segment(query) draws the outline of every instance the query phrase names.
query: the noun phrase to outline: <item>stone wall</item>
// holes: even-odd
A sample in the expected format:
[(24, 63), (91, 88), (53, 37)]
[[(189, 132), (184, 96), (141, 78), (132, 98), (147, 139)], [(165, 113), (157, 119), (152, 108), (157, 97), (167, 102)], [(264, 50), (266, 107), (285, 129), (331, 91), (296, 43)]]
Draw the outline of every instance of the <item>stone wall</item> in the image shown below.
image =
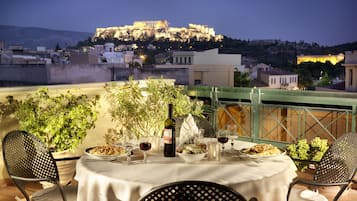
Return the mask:
[(44, 84), (48, 83), (48, 77), (46, 65), (42, 64), (38, 64), (30, 65), (29, 64), (25, 65), (17, 64), (19, 65), (1, 64), (0, 67), (0, 80), (2, 83), (7, 82), (17, 83), (18, 82), (32, 84)]
[(145, 79), (150, 77), (153, 78), (159, 78), (163, 77), (166, 79), (176, 79), (175, 84), (184, 85), (189, 85), (189, 69), (185, 68), (165, 68), (167, 69), (161, 68), (143, 68), (141, 69), (135, 69), (134, 73), (134, 77), (136, 80), (140, 80)]
[(0, 83), (4, 86), (12, 84), (22, 85), (57, 84), (70, 84), (89, 83), (98, 82), (121, 81), (127, 80), (131, 74), (136, 79), (145, 79), (149, 77), (159, 78), (161, 77), (169, 79), (177, 79), (176, 84), (188, 85), (189, 81), (189, 71), (185, 68), (165, 69), (149, 68), (138, 68), (132, 69), (123, 67), (117, 64), (63, 64), (41, 65), (9, 65), (0, 65)]

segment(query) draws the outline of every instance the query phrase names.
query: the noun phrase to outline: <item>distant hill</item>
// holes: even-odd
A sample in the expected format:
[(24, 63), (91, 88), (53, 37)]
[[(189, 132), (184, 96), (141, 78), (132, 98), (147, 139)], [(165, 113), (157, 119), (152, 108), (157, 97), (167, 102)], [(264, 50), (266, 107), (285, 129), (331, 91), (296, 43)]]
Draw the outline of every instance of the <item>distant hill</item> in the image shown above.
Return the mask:
[(61, 46), (59, 47), (76, 46), (77, 42), (85, 40), (93, 35), (92, 33), (71, 31), (54, 30), (42, 28), (30, 27), (21, 27), (4, 25), (0, 25), (0, 40), (3, 40), (7, 46), (10, 45), (23, 45), (24, 47), (33, 49), (39, 46), (44, 46), (54, 49), (57, 43)]

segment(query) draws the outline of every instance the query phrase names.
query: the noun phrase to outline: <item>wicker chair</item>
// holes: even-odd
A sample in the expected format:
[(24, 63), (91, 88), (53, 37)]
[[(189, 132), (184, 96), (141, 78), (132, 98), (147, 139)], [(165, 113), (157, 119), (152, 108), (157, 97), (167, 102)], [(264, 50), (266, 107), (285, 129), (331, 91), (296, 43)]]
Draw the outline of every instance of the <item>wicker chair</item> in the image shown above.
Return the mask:
[(288, 201), (292, 187), (296, 184), (300, 184), (308, 186), (318, 188), (316, 187), (339, 186), (340, 189), (334, 198), (334, 201), (337, 201), (342, 194), (346, 189), (353, 181), (353, 179), (356, 173), (357, 165), (357, 159), (356, 155), (357, 151), (357, 133), (347, 133), (337, 139), (329, 148), (324, 155), (321, 160), (318, 164), (316, 171), (312, 180), (296, 179), (290, 184), (287, 196)]
[(50, 201), (61, 200), (65, 201), (70, 200), (76, 200), (76, 194), (77, 192), (76, 187), (71, 185), (62, 187), (59, 183), (59, 176), (56, 163), (51, 153), (47, 148), (46, 145), (33, 135), (26, 132), (17, 130), (9, 132), (4, 138), (2, 144), (3, 159), (7, 170), (10, 177), (25, 197), (27, 201), (30, 201), (30, 198), (25, 189), (25, 184), (28, 182), (32, 182), (47, 181), (56, 184), (52, 187), (38, 191), (31, 196), (31, 200), (52, 200)]
[[(161, 201), (167, 200), (176, 201), (187, 201), (200, 200), (204, 201), (209, 200), (224, 201), (228, 200), (233, 201), (246, 201), (246, 199), (240, 194), (231, 188), (223, 185), (211, 182), (194, 180), (186, 180), (184, 181), (179, 181), (166, 184), (156, 187), (149, 191), (144, 196), (139, 199), (139, 201), (150, 201), (154, 200)], [(253, 197), (250, 201), (257, 201)]]

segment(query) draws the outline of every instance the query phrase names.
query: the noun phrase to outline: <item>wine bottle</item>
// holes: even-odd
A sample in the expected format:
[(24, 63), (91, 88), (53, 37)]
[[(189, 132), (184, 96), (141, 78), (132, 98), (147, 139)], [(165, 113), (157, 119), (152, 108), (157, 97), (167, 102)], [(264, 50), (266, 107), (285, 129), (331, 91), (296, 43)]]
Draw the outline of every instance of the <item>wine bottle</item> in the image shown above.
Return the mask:
[(175, 157), (176, 147), (175, 142), (176, 144), (175, 135), (175, 120), (172, 118), (173, 106), (172, 104), (169, 104), (168, 109), (169, 109), (168, 113), (168, 117), (165, 121), (165, 127), (163, 132), (164, 148), (164, 156), (167, 157)]

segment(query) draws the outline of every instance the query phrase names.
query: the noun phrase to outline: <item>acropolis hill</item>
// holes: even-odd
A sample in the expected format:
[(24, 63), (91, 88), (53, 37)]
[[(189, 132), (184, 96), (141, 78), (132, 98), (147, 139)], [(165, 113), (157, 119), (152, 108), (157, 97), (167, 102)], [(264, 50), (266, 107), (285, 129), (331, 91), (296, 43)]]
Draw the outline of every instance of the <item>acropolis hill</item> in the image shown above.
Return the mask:
[(188, 28), (182, 27), (169, 27), (169, 24), (167, 20), (160, 20), (156, 21), (134, 21), (133, 25), (128, 25), (115, 27), (99, 28), (96, 29), (96, 32), (93, 38), (115, 38), (119, 40), (129, 41), (132, 40), (144, 40), (149, 38), (153, 38), (156, 40), (167, 40), (172, 41), (185, 42), (190, 40), (205, 41), (220, 41), (223, 39), (223, 35), (216, 35), (214, 29), (209, 27), (206, 25), (193, 24), (189, 24)]

